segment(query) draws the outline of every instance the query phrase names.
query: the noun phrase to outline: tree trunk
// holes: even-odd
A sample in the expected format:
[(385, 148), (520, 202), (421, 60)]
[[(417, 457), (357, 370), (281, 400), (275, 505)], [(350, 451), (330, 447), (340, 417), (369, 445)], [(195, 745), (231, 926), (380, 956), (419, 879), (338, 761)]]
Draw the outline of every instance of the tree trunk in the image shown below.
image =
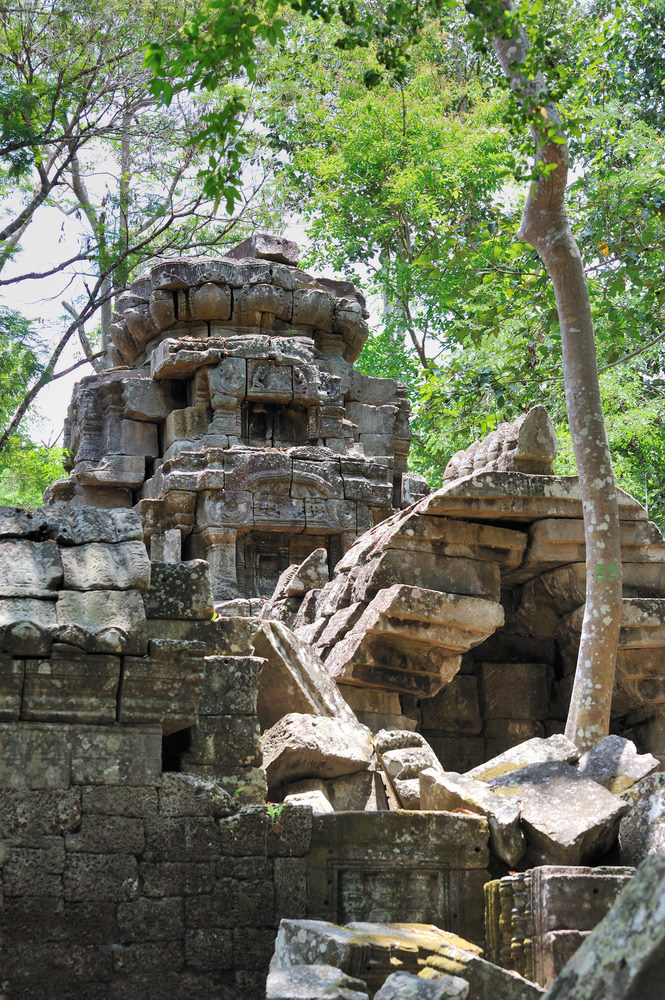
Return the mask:
[[(541, 163), (539, 179), (530, 187), (519, 236), (535, 248), (552, 278), (561, 332), (566, 405), (582, 495), (586, 551), (586, 602), (575, 679), (565, 733), (583, 751), (608, 734), (617, 651), (622, 614), (621, 555), (617, 498), (599, 388), (596, 354), (587, 282), (581, 255), (568, 221), (565, 204), (569, 152), (556, 107), (548, 100), (546, 83), (540, 72), (532, 80), (520, 73), (530, 47), (525, 32), (515, 23), (510, 37), (501, 37), (496, 31), (497, 6), (484, 0), (480, 16), (512, 90), (531, 122), (536, 164)], [(502, 33), (506, 33), (503, 12), (514, 13), (510, 1), (501, 3)]]

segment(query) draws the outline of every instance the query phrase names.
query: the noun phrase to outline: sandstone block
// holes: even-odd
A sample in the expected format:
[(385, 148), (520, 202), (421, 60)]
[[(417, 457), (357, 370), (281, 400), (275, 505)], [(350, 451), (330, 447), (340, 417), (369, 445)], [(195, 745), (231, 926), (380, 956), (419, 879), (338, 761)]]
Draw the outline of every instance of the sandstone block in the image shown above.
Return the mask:
[(145, 458), (141, 456), (110, 455), (95, 463), (87, 461), (78, 462), (75, 468), (77, 480), (81, 485), (86, 486), (126, 487), (132, 489), (140, 487), (145, 478)]
[(470, 997), (490, 997), (494, 1000), (536, 1000), (544, 995), (543, 989), (535, 984), (521, 977), (518, 973), (501, 968), (487, 961), (483, 958), (453, 945), (447, 945), (435, 955), (427, 956), (420, 974), (424, 979), (437, 978), (441, 973), (461, 978), (469, 984)]
[(266, 1000), (369, 1000), (365, 984), (362, 980), (349, 976), (337, 969), (324, 964), (293, 966), (287, 969), (275, 969), (269, 972), (266, 989)]
[(323, 664), (311, 648), (283, 624), (275, 622), (262, 622), (259, 630), (252, 640), (256, 654), (266, 660), (259, 680), (258, 699), (258, 717), (262, 729), (269, 728), (290, 712), (328, 716), (354, 724), (355, 718)]
[(266, 662), (260, 656), (206, 656), (205, 661), (205, 670), (199, 710), (201, 715), (256, 715), (259, 684), (259, 676)]
[(70, 727), (59, 725), (24, 723), (0, 723), (0, 787), (19, 789), (67, 789), (70, 783), (72, 731)]
[(661, 768), (659, 760), (650, 754), (638, 754), (633, 742), (617, 735), (610, 735), (588, 751), (581, 757), (577, 765), (578, 773), (602, 785), (614, 794), (619, 795), (632, 785)]
[(289, 713), (262, 736), (263, 759), (269, 788), (286, 782), (311, 777), (330, 778), (360, 770), (368, 770), (372, 757), (372, 744), (370, 731), (356, 722), (293, 713)]
[(22, 718), (31, 721), (73, 722), (92, 724), (110, 724), (116, 722), (117, 695), (120, 676), (120, 658), (115, 656), (88, 654), (69, 646), (55, 643), (50, 658), (26, 661), (22, 711)]
[(465, 980), (458, 977), (442, 974), (430, 979), (425, 979), (417, 975), (405, 972), (395, 972), (388, 977), (381, 988), (375, 995), (375, 1000), (463, 1000), (469, 995), (469, 983)]
[(151, 563), (150, 588), (145, 596), (146, 617), (158, 619), (211, 619), (214, 610), (208, 564), (203, 560), (193, 560), (182, 563)]
[(503, 800), (485, 784), (452, 772), (442, 772), (440, 767), (436, 769), (425, 769), (420, 774), (420, 808), (427, 810), (441, 810), (450, 811), (461, 808), (485, 815), (488, 820), (490, 835), (490, 844), (494, 853), (513, 868), (524, 855), (526, 847), (525, 837), (520, 824), (521, 811), (519, 803)]
[(130, 541), (111, 545), (96, 542), (70, 548), (62, 548), (61, 555), (64, 572), (63, 588), (67, 590), (105, 590), (112, 589), (144, 591), (148, 589), (150, 578), (150, 563), (145, 546), (142, 541)]
[(499, 756), (468, 771), (465, 776), (478, 780), (486, 781), (532, 764), (553, 761), (575, 762), (579, 759), (580, 753), (576, 746), (564, 736), (557, 734), (545, 739), (536, 737), (518, 746), (512, 748)]
[(547, 1000), (588, 1000), (600, 996), (625, 1000), (658, 1000), (662, 992), (662, 982), (665, 971), (664, 948), (665, 923), (662, 918), (663, 901), (665, 897), (665, 859), (652, 856), (644, 861), (634, 878), (627, 885), (608, 914), (587, 938), (565, 967), (547, 994)]
[(33, 656), (48, 655), (57, 630), (56, 617), (56, 604), (52, 601), (27, 598), (0, 599), (0, 651), (19, 656)]
[(87, 728), (75, 727), (74, 733), (69, 736), (71, 743), (71, 783), (75, 785), (121, 785), (136, 786), (147, 785), (158, 786), (161, 781), (161, 728), (145, 726), (141, 727)]
[(531, 765), (491, 779), (491, 787), (496, 794), (512, 801), (520, 799), (522, 819), (528, 841), (534, 848), (541, 863), (577, 864), (603, 854), (612, 844), (617, 834), (620, 818), (627, 810), (627, 805), (600, 785), (583, 777), (567, 763), (555, 760)]
[(48, 534), (61, 545), (80, 545), (91, 542), (100, 542), (109, 543), (142, 540), (143, 532), (141, 521), (137, 513), (130, 509), (116, 509), (104, 510), (93, 507), (69, 507), (48, 513)]
[(332, 804), (324, 791), (317, 789), (294, 791), (288, 790), (293, 786), (287, 786), (283, 801), (294, 805), (309, 806), (314, 814), (325, 813), (329, 813), (334, 811)]
[(57, 544), (53, 540), (37, 541), (7, 539), (0, 542), (0, 598), (55, 598), (55, 592), (62, 582), (63, 571)]
[(150, 640), (148, 657), (125, 657), (118, 707), (118, 721), (122, 724), (159, 724), (165, 735), (194, 725), (198, 716), (200, 698), (203, 687), (205, 663), (203, 655), (205, 648), (204, 643), (164, 640)]
[(354, 585), (353, 600), (364, 600), (379, 590), (397, 584), (474, 597), (495, 601), (499, 600), (500, 578), (498, 563), (483, 560), (461, 559), (429, 553), (412, 552), (401, 550), (389, 550), (368, 563), (361, 571)]
[[(448, 517), (516, 521), (528, 523), (546, 517), (582, 518), (581, 495), (577, 477), (533, 476), (516, 472), (486, 472), (482, 471), (450, 482), (432, 493), (418, 504), (419, 512)], [(640, 503), (622, 490), (618, 490), (618, 501), (621, 520), (647, 521), (646, 512)]]
[(124, 653), (138, 655), (144, 654), (146, 647), (145, 614), (143, 599), (138, 591), (97, 590), (84, 592), (74, 591), (61, 591), (56, 604), (57, 634), (60, 641), (83, 649), (92, 653)]
[(619, 845), (622, 864), (639, 865), (648, 855), (658, 855), (665, 856), (665, 773), (656, 773), (645, 778), (633, 786), (622, 796), (629, 805), (629, 812), (622, 818), (619, 829)]

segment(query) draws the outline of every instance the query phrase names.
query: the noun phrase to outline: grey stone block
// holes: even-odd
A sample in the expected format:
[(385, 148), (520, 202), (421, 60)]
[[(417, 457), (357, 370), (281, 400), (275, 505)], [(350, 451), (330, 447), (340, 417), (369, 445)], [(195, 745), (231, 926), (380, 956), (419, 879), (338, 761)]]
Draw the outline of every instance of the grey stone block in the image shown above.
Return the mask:
[(69, 852), (85, 852), (103, 854), (138, 855), (142, 854), (146, 845), (143, 820), (139, 818), (107, 815), (88, 815), (82, 817), (79, 829), (75, 832), (67, 834), (65, 838), (65, 849)]
[(72, 852), (67, 854), (63, 882), (64, 899), (73, 902), (96, 901), (124, 901), (137, 898), (139, 894), (139, 879), (136, 858), (122, 855)]
[(161, 781), (161, 730), (153, 727), (131, 728), (127, 727), (97, 728), (90, 727), (81, 730), (77, 728), (72, 738), (71, 753), (71, 782), (76, 785), (93, 785), (97, 784), (141, 786), (158, 786)]
[(150, 588), (145, 596), (146, 617), (154, 619), (201, 619), (210, 620), (214, 611), (208, 564), (203, 560), (193, 560), (188, 562), (170, 564), (152, 562), (151, 567), (151, 577)]
[(173, 898), (151, 899), (141, 898), (131, 902), (122, 902), (118, 904), (117, 912), (119, 939), (124, 943), (135, 942), (168, 941), (182, 940), (185, 930), (184, 915), (185, 911), (183, 898)]

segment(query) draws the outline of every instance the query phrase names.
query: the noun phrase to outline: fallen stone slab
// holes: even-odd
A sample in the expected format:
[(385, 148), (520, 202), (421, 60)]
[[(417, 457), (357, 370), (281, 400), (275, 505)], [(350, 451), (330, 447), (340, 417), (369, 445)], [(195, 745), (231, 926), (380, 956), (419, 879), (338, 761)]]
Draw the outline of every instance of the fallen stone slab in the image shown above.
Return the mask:
[(581, 753), (574, 743), (561, 734), (555, 734), (547, 738), (535, 737), (512, 748), (492, 759), (466, 772), (466, 777), (486, 781), (533, 764), (554, 761), (576, 762)]
[(284, 624), (272, 621), (262, 622), (259, 629), (252, 639), (256, 655), (266, 659), (259, 681), (257, 712), (262, 730), (272, 727), (286, 714), (294, 712), (332, 717), (354, 723), (356, 718), (319, 658), (306, 643), (301, 640)]
[(492, 779), (490, 787), (500, 796), (514, 802), (519, 801), (522, 813), (522, 821), (532, 854), (539, 864), (578, 864), (602, 855), (613, 843), (617, 835), (620, 818), (629, 810), (627, 804), (598, 784), (582, 776), (568, 763), (556, 760), (530, 765)]
[(534, 1000), (544, 995), (544, 991), (540, 986), (525, 979), (516, 972), (494, 965), (478, 955), (450, 944), (440, 946), (436, 954), (427, 956), (419, 975), (425, 980), (436, 979), (441, 975), (458, 977), (469, 983), (469, 1000)]
[(620, 794), (640, 780), (661, 768), (660, 761), (651, 754), (639, 754), (633, 742), (617, 735), (610, 735), (583, 754), (577, 765), (578, 773), (602, 785), (614, 794)]
[(463, 596), (411, 586), (396, 584), (378, 592), (350, 628), (343, 626), (329, 653), (324, 658), (326, 669), (341, 682), (356, 683), (428, 697), (434, 694), (456, 674), (460, 665), (459, 656), (488, 638), (505, 620), (501, 604), (479, 598)]
[(665, 858), (652, 856), (641, 864), (636, 874), (620, 894), (609, 913), (585, 940), (566, 965), (546, 995), (545, 1000), (652, 1000), (662, 1000), (665, 977)]
[(311, 777), (331, 778), (369, 768), (373, 754), (371, 731), (359, 723), (297, 713), (289, 713), (264, 734), (261, 740), (263, 759), (269, 788), (288, 782)]
[(271, 974), (274, 970), (313, 964), (326, 964), (367, 983), (367, 993), (373, 996), (391, 973), (402, 971), (414, 974), (419, 972), (428, 956), (436, 954), (443, 948), (451, 947), (460, 955), (479, 956), (482, 950), (472, 943), (432, 925), (408, 924), (353, 923), (343, 926), (324, 921), (283, 919), (280, 923), (270, 968)]
[(284, 795), (283, 801), (288, 804), (309, 806), (314, 814), (329, 813), (334, 812), (334, 809), (324, 790), (313, 788), (308, 790), (292, 791)]
[(268, 975), (266, 987), (266, 1000), (369, 1000), (365, 984), (362, 980), (352, 977), (329, 965), (319, 964), (313, 965), (292, 966), (286, 969), (274, 969)]
[(454, 772), (445, 772), (440, 769), (425, 769), (420, 774), (420, 808), (424, 810), (436, 810), (451, 811), (462, 808), (487, 816), (490, 833), (490, 845), (495, 854), (513, 868), (525, 854), (526, 842), (520, 823), (521, 809), (519, 804), (502, 798), (483, 783)]
[(453, 976), (441, 975), (434, 979), (427, 980), (407, 972), (397, 972), (390, 975), (375, 996), (375, 1000), (463, 1000), (469, 995), (469, 984), (463, 979)]
[(619, 846), (621, 863), (631, 865), (638, 865), (650, 855), (658, 855), (665, 856), (665, 773), (654, 773), (633, 786), (622, 796), (629, 806), (629, 811), (621, 820), (619, 830)]

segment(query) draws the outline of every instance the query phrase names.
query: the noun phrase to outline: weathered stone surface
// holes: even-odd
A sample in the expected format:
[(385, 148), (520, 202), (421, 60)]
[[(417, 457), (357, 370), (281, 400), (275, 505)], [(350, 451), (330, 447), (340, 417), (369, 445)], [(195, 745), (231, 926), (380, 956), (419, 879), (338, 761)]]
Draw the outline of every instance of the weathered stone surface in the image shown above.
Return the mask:
[[(577, 477), (533, 476), (517, 472), (481, 472), (454, 480), (429, 495), (417, 505), (417, 512), (449, 517), (529, 522), (546, 517), (582, 518), (581, 495)], [(647, 521), (646, 512), (640, 503), (621, 490), (617, 490), (620, 516), (623, 520)]]
[(203, 643), (166, 640), (150, 640), (148, 657), (125, 657), (118, 706), (118, 721), (122, 724), (160, 724), (165, 735), (196, 724), (204, 679), (205, 662), (203, 655), (205, 648)]
[(0, 599), (0, 651), (21, 656), (37, 656), (49, 653), (57, 629), (56, 618), (56, 606), (53, 601), (24, 598)]
[(619, 829), (619, 848), (622, 864), (637, 865), (651, 854), (665, 856), (665, 774), (657, 773), (646, 777), (626, 791), (622, 796), (629, 805), (629, 812), (622, 818)]
[(466, 777), (473, 778), (483, 781), (488, 781), (524, 767), (528, 765), (553, 761), (564, 761), (568, 763), (573, 763), (579, 759), (580, 753), (577, 747), (564, 736), (556, 734), (545, 739), (539, 738), (533, 738), (474, 768), (466, 773)]
[(516, 972), (503, 969), (490, 963), (480, 956), (451, 944), (440, 948), (436, 954), (427, 956), (419, 974), (426, 979), (437, 979), (440, 974), (451, 975), (464, 979), (469, 985), (469, 997), (487, 997), (493, 1000), (533, 1000), (544, 995), (542, 988), (523, 978)]
[(444, 927), (478, 943), (484, 937), (482, 887), (490, 876), (485, 867), (489, 861), (487, 819), (478, 815), (396, 810), (377, 814), (369, 812), (337, 812), (313, 817), (311, 848), (307, 857), (308, 916), (334, 921), (365, 920), (385, 922), (406, 919)]
[(258, 705), (258, 717), (262, 729), (270, 728), (289, 712), (323, 715), (354, 723), (356, 717), (345, 701), (322, 663), (310, 647), (283, 624), (275, 622), (263, 622), (252, 640), (256, 654), (266, 660), (259, 682)]
[(272, 969), (268, 976), (266, 988), (266, 1000), (369, 1000), (365, 984), (362, 980), (352, 977), (329, 965), (318, 964), (310, 965), (293, 966), (287, 969)]
[(150, 578), (150, 563), (144, 544), (139, 541), (130, 541), (112, 545), (94, 542), (70, 548), (62, 548), (61, 555), (64, 572), (63, 588), (67, 590), (104, 590), (111, 589), (144, 591), (148, 589)]
[(578, 773), (602, 785), (614, 794), (619, 795), (632, 785), (661, 768), (660, 762), (650, 754), (638, 754), (634, 742), (616, 735), (610, 735), (584, 754), (577, 764)]
[(261, 738), (263, 757), (269, 788), (285, 782), (311, 777), (329, 778), (368, 769), (372, 758), (371, 732), (358, 723), (295, 713), (288, 713)]
[(521, 808), (519, 803), (503, 800), (485, 784), (453, 772), (444, 772), (440, 769), (426, 769), (420, 773), (420, 808), (427, 810), (452, 810), (463, 808), (487, 816), (490, 834), (490, 844), (495, 854), (513, 868), (521, 860), (526, 848), (526, 841), (520, 824)]
[(380, 989), (375, 995), (375, 1000), (454, 1000), (463, 1000), (469, 995), (469, 983), (463, 979), (455, 976), (441, 975), (431, 979), (425, 979), (407, 972), (397, 972), (391, 974)]
[(158, 786), (161, 781), (161, 729), (156, 727), (75, 727), (66, 736), (71, 745), (71, 785), (97, 785)]
[(491, 787), (496, 794), (512, 801), (519, 800), (527, 839), (542, 863), (576, 864), (603, 854), (612, 844), (617, 834), (620, 818), (627, 810), (627, 805), (600, 785), (583, 777), (570, 764), (558, 760), (533, 764), (491, 779)]
[(25, 670), (25, 664), (23, 660), (16, 659), (4, 654), (0, 654), (0, 722), (9, 722), (18, 720), (20, 714)]
[(63, 571), (57, 544), (53, 540), (39, 541), (4, 539), (0, 542), (0, 598), (14, 598), (18, 597), (39, 598), (55, 597), (55, 592), (62, 582)]
[(492, 962), (514, 970), (543, 987), (550, 986), (573, 953), (589, 933), (605, 916), (621, 891), (634, 874), (634, 868), (600, 867), (540, 866), (529, 871), (513, 874), (485, 885), (487, 958)]
[(662, 985), (665, 972), (665, 858), (651, 857), (644, 861), (605, 918), (586, 939), (570, 960), (546, 995), (547, 1000), (591, 1000), (601, 996), (610, 1000), (657, 1000), (662, 994)]
[(142, 655), (146, 650), (145, 613), (142, 595), (137, 591), (98, 590), (94, 591), (60, 591), (56, 605), (57, 633), (59, 640), (92, 653), (123, 653)]
[(444, 948), (469, 949), (468, 955), (478, 954), (480, 949), (453, 934), (428, 925), (404, 924), (355, 923), (344, 927), (328, 922), (312, 920), (281, 920), (271, 964), (271, 972), (295, 968), (314, 963), (325, 963), (367, 983), (368, 992), (372, 997), (383, 984), (388, 975), (400, 967), (405, 971), (415, 973), (428, 956)]
[(160, 619), (181, 619), (194, 618), (211, 619), (214, 610), (208, 564), (203, 560), (192, 560), (187, 562), (170, 564), (162, 563), (151, 563), (150, 588), (145, 596), (146, 617)]
[(538, 404), (511, 423), (504, 422), (482, 440), (474, 442), (468, 450), (458, 452), (451, 458), (444, 473), (444, 482), (482, 471), (515, 471), (542, 475), (551, 474), (557, 451), (557, 441), (555, 429), (544, 407)]
[[(483, 715), (485, 719), (539, 720), (546, 716), (549, 698), (549, 684), (551, 671), (547, 664), (521, 663), (480, 663), (478, 672), (479, 686)], [(515, 691), (519, 691), (519, 698), (515, 697)]]
[(34, 721), (65, 722), (77, 722), (91, 724), (113, 724), (116, 720), (117, 696), (121, 664), (118, 656), (87, 654), (73, 647), (56, 643), (49, 659), (26, 660), (21, 718)]

